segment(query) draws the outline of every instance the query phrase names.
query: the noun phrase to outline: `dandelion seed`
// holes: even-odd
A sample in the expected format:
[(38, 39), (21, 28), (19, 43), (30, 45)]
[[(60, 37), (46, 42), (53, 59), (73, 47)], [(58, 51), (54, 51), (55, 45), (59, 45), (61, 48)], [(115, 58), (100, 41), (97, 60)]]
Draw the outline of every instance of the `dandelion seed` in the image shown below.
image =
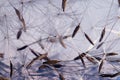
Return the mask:
[(117, 76), (120, 75), (120, 72), (113, 74), (102, 74), (99, 76), (106, 77), (111, 77), (112, 78)]
[(96, 57), (94, 56), (99, 62), (101, 59), (100, 57)]
[(17, 16), (18, 16), (19, 20), (21, 20), (21, 15), (19, 10), (14, 7), (13, 7), (15, 11)]
[(0, 80), (10, 80), (8, 78), (0, 76)]
[(75, 60), (79, 60), (81, 56), (82, 57), (83, 57), (87, 54), (83, 53), (78, 56), (73, 59)]
[(65, 10), (67, 0), (62, 0), (62, 5), (63, 13)]
[(38, 68), (41, 69), (48, 68), (50, 67), (46, 65), (42, 65)]
[(83, 57), (80, 58), (82, 63), (84, 67), (86, 67)]
[(95, 64), (96, 62), (94, 58), (89, 56), (86, 56), (87, 59), (91, 62)]
[(21, 21), (23, 25), (23, 29), (25, 33), (26, 31), (26, 26), (24, 18), (22, 17), (20, 21)]
[(100, 42), (101, 42), (105, 34), (105, 27), (102, 31), (99, 41)]
[(64, 66), (60, 64), (53, 64), (52, 66), (56, 68), (60, 68)]
[(120, 60), (116, 59), (118, 60), (109, 60), (109, 62), (120, 62)]
[(96, 49), (98, 49), (105, 43), (103, 42), (99, 44)]
[(113, 77), (113, 74), (100, 74), (100, 76), (105, 77)]
[(17, 39), (19, 39), (20, 38), (22, 33), (22, 29), (20, 29), (17, 34)]
[(18, 47), (17, 51), (23, 50), (27, 48), (29, 46), (27, 45), (24, 46), (19, 48)]
[(13, 65), (11, 61), (10, 62), (10, 77), (12, 77), (13, 73)]
[(120, 6), (120, 0), (118, 0), (119, 8)]
[(23, 17), (22, 15), (21, 17), (21, 14), (19, 10), (14, 7), (13, 7), (16, 13), (16, 14), (21, 22), (22, 22), (23, 26), (23, 30), (26, 31), (26, 26), (25, 21)]
[(112, 53), (107, 53), (106, 56), (111, 56), (118, 55), (118, 53), (110, 52)]
[(68, 36), (63, 36), (63, 39), (66, 39), (72, 36), (70, 35), (66, 35)]
[(44, 47), (42, 43), (40, 42), (38, 42), (38, 43), (43, 50), (44, 48)]
[(58, 63), (62, 61), (54, 60), (49, 60), (45, 62), (42, 63), (45, 64), (52, 64), (53, 65)]
[(59, 78), (60, 80), (64, 80), (66, 79), (62, 76), (64, 75), (59, 74)]
[(94, 44), (88, 35), (84, 32), (84, 34), (87, 40), (93, 45), (94, 45)]
[(80, 27), (80, 22), (78, 26), (77, 25), (73, 32), (72, 37), (73, 38), (76, 34), (78, 31)]
[(83, 53), (81, 54), (83, 55), (80, 55), (74, 58), (74, 60), (79, 60), (80, 59), (84, 67), (86, 67), (85, 64), (83, 57), (87, 54)]
[(61, 45), (65, 48), (66, 48), (66, 46), (63, 41), (63, 37), (61, 36), (59, 36), (59, 41)]
[(99, 66), (99, 74), (101, 70), (103, 65), (104, 60), (102, 60)]
[(57, 41), (56, 38), (57, 37), (48, 37), (47, 41), (48, 39), (48, 43), (49, 42), (53, 43)]
[(46, 58), (47, 56), (47, 54), (43, 54), (35, 58), (28, 64), (26, 68), (28, 68), (37, 60), (41, 60)]
[(3, 58), (4, 57), (4, 53), (0, 53), (0, 58)]
[(32, 53), (37, 57), (39, 56), (33, 49), (29, 48)]

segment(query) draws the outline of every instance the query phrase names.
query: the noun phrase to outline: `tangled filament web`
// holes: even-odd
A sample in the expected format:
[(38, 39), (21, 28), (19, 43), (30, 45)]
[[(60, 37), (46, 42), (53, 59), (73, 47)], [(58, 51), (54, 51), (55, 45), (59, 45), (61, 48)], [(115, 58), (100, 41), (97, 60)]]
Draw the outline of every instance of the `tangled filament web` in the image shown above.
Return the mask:
[(71, 80), (94, 80), (119, 79), (120, 72), (119, 69), (119, 61), (120, 63), (119, 55), (120, 51), (119, 47), (120, 41), (119, 35), (120, 37), (119, 18), (119, 8), (120, 0), (2, 0), (0, 3), (0, 60), (1, 58), (0, 65), (0, 80), (31, 80)]

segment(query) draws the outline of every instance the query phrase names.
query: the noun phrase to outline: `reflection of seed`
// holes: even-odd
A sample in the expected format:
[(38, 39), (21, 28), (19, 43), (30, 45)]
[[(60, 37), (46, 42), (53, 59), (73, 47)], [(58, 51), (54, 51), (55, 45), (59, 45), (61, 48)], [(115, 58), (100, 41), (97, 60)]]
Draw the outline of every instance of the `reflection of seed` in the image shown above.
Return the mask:
[(63, 37), (61, 36), (59, 36), (59, 41), (61, 45), (65, 48), (66, 48), (66, 46), (63, 41)]
[(50, 37), (49, 36), (48, 41), (52, 43), (56, 42), (56, 37)]

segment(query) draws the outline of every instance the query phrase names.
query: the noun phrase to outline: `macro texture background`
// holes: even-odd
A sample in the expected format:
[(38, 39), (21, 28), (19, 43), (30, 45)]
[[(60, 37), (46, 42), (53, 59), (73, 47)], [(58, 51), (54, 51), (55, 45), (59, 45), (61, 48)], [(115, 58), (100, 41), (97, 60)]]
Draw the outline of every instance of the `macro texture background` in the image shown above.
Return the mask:
[[(119, 0), (0, 0), (0, 76), (5, 77), (12, 80), (120, 80), (119, 74), (120, 74), (120, 34), (120, 13)], [(36, 54), (39, 54), (39, 56), (47, 55), (50, 60), (42, 59), (41, 58), (36, 60), (28, 67), (27, 67), (30, 63), (32, 61), (36, 58)], [(52, 63), (45, 63), (48, 61), (52, 61), (56, 60), (58, 67), (52, 65), (56, 65), (56, 63), (50, 64)], [(84, 57), (80, 58), (79, 56), (85, 53)], [(75, 31), (76, 27), (80, 28)], [(74, 32), (76, 36), (72, 36)], [(78, 56), (78, 60), (74, 59)], [(35, 53), (31, 52), (34, 51)], [(101, 37), (101, 42), (100, 40)]]

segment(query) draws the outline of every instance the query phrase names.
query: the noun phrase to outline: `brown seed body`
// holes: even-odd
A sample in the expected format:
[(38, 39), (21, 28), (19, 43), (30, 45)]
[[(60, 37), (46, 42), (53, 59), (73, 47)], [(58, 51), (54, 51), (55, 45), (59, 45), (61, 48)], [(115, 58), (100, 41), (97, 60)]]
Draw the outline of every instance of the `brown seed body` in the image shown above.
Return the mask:
[(120, 6), (120, 0), (118, 0), (119, 8)]
[(63, 13), (65, 10), (67, 0), (62, 0), (62, 5)]
[(62, 74), (59, 74), (59, 76), (60, 80), (65, 80), (65, 79)]
[(17, 34), (17, 39), (19, 39), (20, 38), (22, 33), (22, 29), (20, 29)]
[(101, 70), (103, 65), (104, 60), (102, 60), (99, 66), (99, 74)]
[(96, 49), (98, 49), (105, 43), (103, 42), (99, 44)]
[(22, 47), (17, 49), (17, 51), (23, 50), (29, 46), (27, 45), (26, 45)]
[(105, 27), (102, 31), (99, 41), (100, 42), (101, 42), (105, 34)]
[(83, 57), (87, 54), (83, 53), (78, 56), (73, 59), (75, 60), (79, 60), (80, 59), (84, 67), (86, 67), (85, 64)]
[(84, 32), (84, 34), (87, 40), (93, 45), (94, 45), (94, 44), (88, 35)]
[(73, 32), (72, 37), (73, 38), (76, 34), (78, 31), (80, 27), (80, 23), (78, 26), (77, 25)]
[(12, 77), (13, 73), (13, 65), (11, 61), (10, 62), (10, 77)]
[(43, 63), (44, 64), (52, 64), (53, 65), (59, 63), (61, 61), (55, 60), (49, 60)]

